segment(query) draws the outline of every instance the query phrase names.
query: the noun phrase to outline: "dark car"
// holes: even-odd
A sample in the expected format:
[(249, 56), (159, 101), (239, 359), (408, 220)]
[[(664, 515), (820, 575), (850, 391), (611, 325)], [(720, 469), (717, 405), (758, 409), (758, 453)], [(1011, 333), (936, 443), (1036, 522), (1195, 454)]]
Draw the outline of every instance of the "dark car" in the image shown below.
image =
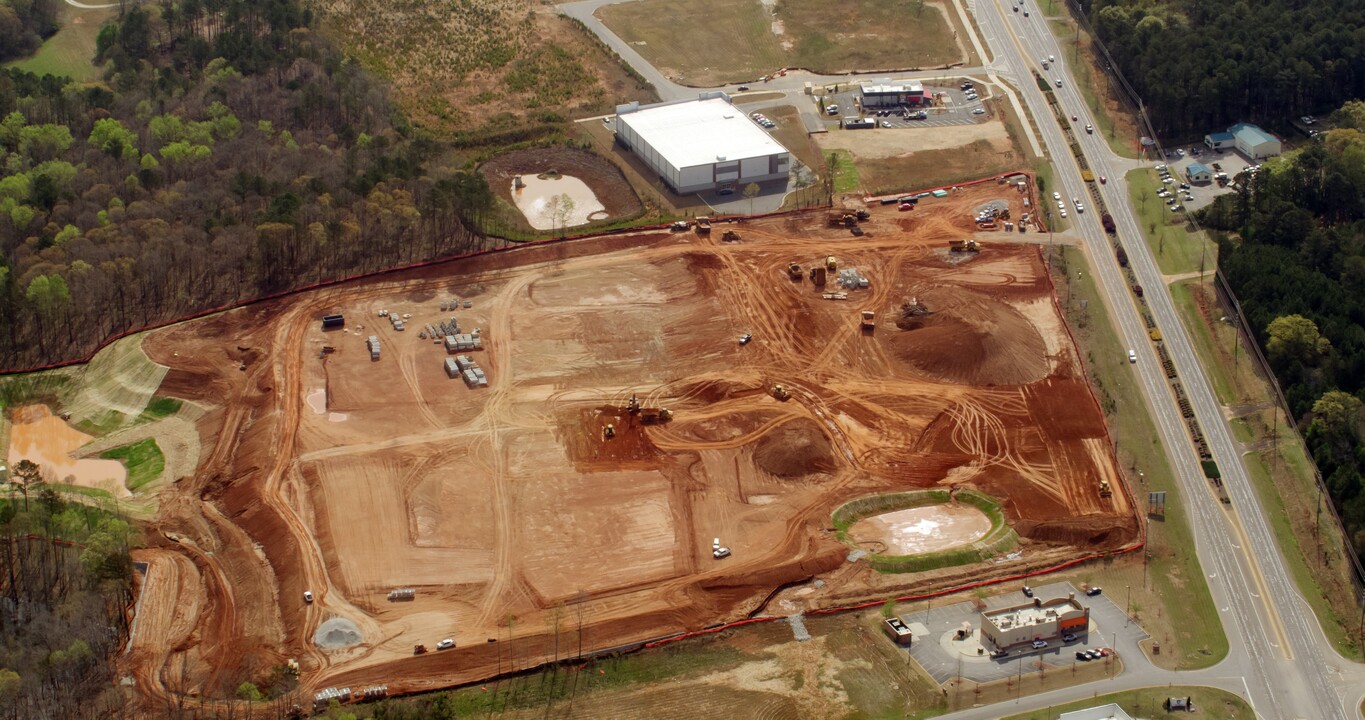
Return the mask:
[(1086, 595), (1091, 596), (1097, 596), (1102, 594), (1102, 588), (1098, 586), (1092, 586), (1086, 590)]
[(742, 85), (737, 87), (737, 91), (747, 91), (751, 88), (750, 87), (746, 85)]
[(1085, 650), (1078, 650), (1075, 654), (1076, 659), (1080, 661), (1089, 661), (1092, 659), (1089, 651)]
[(1022, 591), (1025, 596), (1032, 598), (1034, 595), (1033, 589), (1029, 586), (1026, 585), (1022, 587)]

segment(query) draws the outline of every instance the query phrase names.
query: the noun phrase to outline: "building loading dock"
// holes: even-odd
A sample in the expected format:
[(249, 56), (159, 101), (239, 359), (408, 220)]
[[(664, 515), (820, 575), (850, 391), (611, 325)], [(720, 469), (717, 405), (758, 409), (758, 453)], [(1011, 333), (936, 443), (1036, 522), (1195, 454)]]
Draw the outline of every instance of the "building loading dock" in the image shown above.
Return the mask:
[(616, 107), (615, 133), (617, 142), (634, 152), (676, 193), (685, 194), (716, 190), (733, 190), (743, 185), (787, 178), (791, 167), (791, 153), (735, 106), (726, 93), (713, 91), (701, 93), (696, 101), (679, 101), (642, 106), (635, 102)]

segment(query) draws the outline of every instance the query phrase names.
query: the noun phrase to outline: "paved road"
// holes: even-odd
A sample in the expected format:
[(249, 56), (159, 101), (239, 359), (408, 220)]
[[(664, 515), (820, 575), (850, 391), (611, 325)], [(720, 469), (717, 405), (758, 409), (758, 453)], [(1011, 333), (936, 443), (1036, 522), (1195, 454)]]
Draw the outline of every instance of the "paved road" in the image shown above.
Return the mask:
[[(1228, 511), (1215, 498), (1204, 479), (1180, 415), (1127, 285), (1094, 213), (1075, 216), (1073, 224), (1085, 242), (1121, 336), (1140, 356), (1134, 371), (1156, 419), (1163, 444), (1170, 450), (1185, 502), (1194, 525), (1197, 552), (1230, 640), (1230, 657), (1210, 671), (1177, 675), (1178, 682), (1239, 675), (1247, 680), (1246, 693), (1260, 715), (1271, 718), (1355, 718), (1364, 672), (1334, 652), (1289, 578), (1230, 433), (1169, 294), (1151, 291), (1145, 295), (1223, 476), (1232, 504)], [(976, 0), (974, 10), (985, 38), (997, 55), (995, 66), (1009, 66), (1033, 112), (1057, 169), (1057, 181), (1067, 197), (1086, 197), (1089, 193), (1068, 150), (1068, 144), (1035, 83), (1028, 81), (1029, 71), (1050, 55), (1058, 59), (1044, 77), (1064, 79), (1055, 91), (1066, 113), (1079, 116), (1078, 127), (1093, 121), (1055, 38), (1040, 17), (1024, 18), (996, 0)], [(1163, 287), (1162, 278), (1127, 199), (1127, 189), (1122, 176), (1132, 163), (1115, 156), (1101, 137), (1080, 132), (1076, 135), (1095, 173), (1111, 178), (1100, 190), (1113, 215), (1139, 282), (1151, 288)]]
[[(1207, 379), (1168, 293), (1148, 292), (1147, 299), (1223, 476), (1233, 506), (1225, 510), (1208, 487), (1143, 322), (1094, 212), (1073, 216), (1073, 224), (1097, 270), (1099, 285), (1121, 336), (1140, 356), (1134, 371), (1172, 461), (1192, 523), (1198, 555), (1230, 642), (1229, 658), (1205, 671), (1171, 673), (1129, 655), (1126, 670), (1118, 679), (1022, 698), (1011, 711), (1045, 707), (1100, 692), (1170, 683), (1213, 685), (1247, 696), (1261, 717), (1289, 720), (1301, 718), (1353, 718), (1365, 688), (1365, 669), (1336, 655), (1290, 579)], [(953, 74), (988, 75), (1019, 109), (1014, 92), (1032, 109), (1037, 128), (1057, 168), (1058, 189), (1068, 198), (1089, 196), (1063, 135), (1030, 73), (1049, 54), (1058, 59), (1044, 77), (1064, 79), (1056, 93), (1068, 115), (1077, 114), (1080, 126), (1095, 122), (1076, 87), (1067, 60), (1041, 16), (1026, 18), (1002, 6), (1003, 0), (968, 0), (993, 59), (986, 67), (957, 69)], [(1093, 170), (1111, 180), (1099, 189), (1117, 224), (1139, 282), (1154, 289), (1165, 284), (1128, 203), (1124, 172), (1142, 164), (1114, 155), (1101, 137), (1080, 132), (1077, 136)], [(671, 82), (592, 16), (598, 7), (628, 0), (586, 0), (561, 6), (563, 13), (580, 20), (654, 85), (664, 100), (692, 98), (699, 90)], [(883, 77), (888, 73), (828, 77), (795, 71), (756, 88), (798, 96), (807, 81), (820, 85)], [(944, 717), (997, 718), (998, 708), (985, 707)], [(945, 76), (944, 70), (895, 74), (899, 77), (927, 79)], [(986, 57), (981, 41), (969, 30), (979, 55)], [(998, 79), (1015, 79), (1013, 91)]]

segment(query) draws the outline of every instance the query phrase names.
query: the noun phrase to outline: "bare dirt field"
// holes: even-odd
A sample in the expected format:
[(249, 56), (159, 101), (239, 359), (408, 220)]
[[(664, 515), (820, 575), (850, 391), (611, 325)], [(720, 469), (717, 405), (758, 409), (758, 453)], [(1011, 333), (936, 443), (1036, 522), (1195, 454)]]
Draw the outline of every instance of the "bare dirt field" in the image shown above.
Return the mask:
[[(1121, 488), (1103, 422), (1056, 306), (1037, 246), (994, 239), (979, 255), (947, 253), (946, 242), (969, 234), (976, 207), (1003, 197), (1020, 213), (1023, 195), (991, 182), (923, 203), (912, 215), (876, 206), (862, 239), (826, 226), (821, 212), (736, 224), (740, 243), (682, 233), (650, 232), (535, 246), (301, 294), (156, 331), (143, 344), (150, 358), (171, 368), (158, 392), (203, 404), (199, 470), (164, 489), (147, 552), (154, 610), (140, 616), (127, 669), (153, 702), (193, 689), (202, 697), (220, 696), (290, 658), (299, 660), (303, 690), (382, 683), (401, 693), (476, 681), (518, 667), (790, 608), (815, 608), (976, 576), (1012, 572), (1123, 545), (1138, 537), (1139, 522), (1125, 492), (1100, 497), (1097, 479)], [(829, 530), (832, 508), (860, 495), (930, 486), (972, 486), (999, 499), (1022, 540), (1021, 555), (936, 576), (881, 576), (855, 561)], [(417, 335), (425, 325), (454, 315), (464, 331), (479, 328), (484, 348), (467, 353), (486, 371), (490, 386), (473, 390), (444, 374), (445, 349)], [(789, 280), (787, 262), (811, 266), (831, 255), (869, 279), (871, 287), (831, 301), (809, 279)], [(354, 646), (323, 649), (312, 642), (319, 624), (349, 620), (362, 639)], [(914, 296), (930, 313), (902, 319), (900, 305)], [(395, 331), (379, 310), (410, 314), (405, 332)], [(346, 329), (323, 332), (320, 317), (344, 312)], [(861, 310), (877, 312), (875, 332), (859, 332)], [(193, 607), (168, 605), (169, 590), (196, 597)], [(388, 591), (416, 588), (415, 600), (391, 603)], [(712, 538), (733, 549), (732, 558), (712, 559)], [(372, 362), (364, 342), (378, 335), (383, 355)], [(779, 607), (765, 605), (773, 590), (790, 583)], [(650, 422), (660, 407), (673, 411), (672, 422)], [(768, 392), (778, 382), (791, 392), (784, 402)], [(458, 647), (436, 653), (435, 642), (448, 636)], [(473, 305), (440, 311), (453, 296)], [(633, 394), (644, 408), (636, 415), (626, 409)]]
[(975, 124), (941, 127), (883, 129), (871, 131), (835, 131), (812, 136), (822, 150), (847, 149), (854, 157), (863, 189), (869, 194), (876, 195), (927, 186), (946, 185), (971, 179), (1027, 168), (1030, 164), (1011, 137), (1003, 120), (993, 120)]

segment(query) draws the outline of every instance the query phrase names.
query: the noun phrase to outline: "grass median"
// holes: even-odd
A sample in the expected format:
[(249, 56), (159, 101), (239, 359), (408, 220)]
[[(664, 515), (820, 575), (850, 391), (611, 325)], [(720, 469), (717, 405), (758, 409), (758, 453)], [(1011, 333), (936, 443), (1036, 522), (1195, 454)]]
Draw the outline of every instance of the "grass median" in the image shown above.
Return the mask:
[(1074, 333), (1093, 386), (1108, 421), (1122, 472), (1127, 476), (1139, 503), (1145, 507), (1145, 493), (1165, 490), (1169, 495), (1164, 515), (1150, 515), (1146, 551), (1084, 568), (1078, 575), (1083, 582), (1106, 586), (1161, 647), (1161, 653), (1151, 658), (1156, 665), (1173, 669), (1194, 669), (1212, 666), (1227, 655), (1228, 643), (1197, 558), (1189, 520), (1166, 453), (1126, 355), (1126, 345), (1118, 335), (1094, 283), (1092, 267), (1076, 248), (1062, 246), (1052, 249), (1050, 258), (1062, 308)]
[(1258, 716), (1246, 702), (1236, 695), (1221, 689), (1198, 686), (1165, 686), (1150, 688), (1145, 688), (1097, 696), (1048, 708), (1009, 716), (1003, 720), (1054, 720), (1059, 714), (1109, 704), (1116, 704), (1135, 717), (1154, 717), (1168, 715), (1165, 704), (1168, 698), (1192, 698), (1198, 717), (1221, 720), (1253, 720)]

